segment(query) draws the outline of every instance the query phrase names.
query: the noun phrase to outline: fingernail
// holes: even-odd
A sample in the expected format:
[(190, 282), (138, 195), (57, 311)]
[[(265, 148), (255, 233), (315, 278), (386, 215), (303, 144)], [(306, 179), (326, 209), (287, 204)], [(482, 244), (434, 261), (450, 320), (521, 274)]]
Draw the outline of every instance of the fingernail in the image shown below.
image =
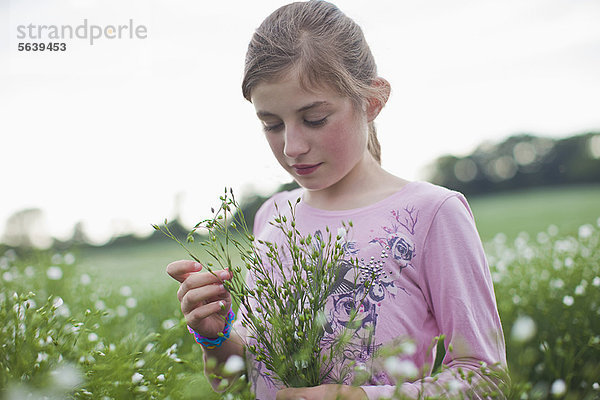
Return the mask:
[(228, 279), (229, 277), (229, 271), (225, 270), (219, 272), (219, 276), (223, 279)]
[(202, 265), (200, 263), (196, 262), (195, 261), (193, 268), (196, 271), (198, 271), (202, 269)]

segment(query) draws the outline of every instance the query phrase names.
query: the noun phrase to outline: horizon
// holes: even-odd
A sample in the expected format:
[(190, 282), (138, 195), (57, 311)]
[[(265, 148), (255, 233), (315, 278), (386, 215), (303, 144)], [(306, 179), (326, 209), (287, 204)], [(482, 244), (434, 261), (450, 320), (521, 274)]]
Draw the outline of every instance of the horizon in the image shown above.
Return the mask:
[[(179, 209), (183, 223), (191, 225), (215, 204), (224, 185), (242, 195), (255, 191), (264, 195), (290, 179), (272, 157), (250, 104), (241, 97), (240, 87), (245, 49), (255, 26), (284, 1), (261, 1), (251, 4), (199, 4), (183, 0), (176, 5), (160, 0), (149, 3), (88, 0), (53, 0), (40, 4), (32, 0), (12, 1), (0, 5), (0, 20), (8, 26), (0, 43), (0, 107), (7, 111), (0, 124), (4, 151), (0, 167), (5, 173), (3, 194), (0, 198), (0, 235), (9, 217), (23, 208), (40, 208), (46, 214), (46, 231), (59, 239), (69, 238), (76, 223), (82, 221), (94, 242), (101, 243), (125, 231), (144, 236), (152, 232), (151, 224), (170, 218)], [(442, 154), (466, 155), (484, 141), (499, 142), (520, 132), (555, 138), (600, 131), (596, 97), (600, 86), (600, 46), (600, 3), (562, 0), (522, 2), (462, 1), (449, 4), (439, 0), (426, 3), (380, 1), (369, 5), (359, 1), (339, 1), (334, 3), (361, 26), (377, 61), (380, 74), (392, 84), (392, 96), (376, 122), (383, 152), (383, 167), (409, 180), (421, 179), (427, 166)], [(147, 28), (147, 38), (128, 39), (66, 40), (67, 52), (18, 52), (18, 26), (22, 24), (53, 25), (78, 24), (84, 19), (101, 28), (131, 20)]]

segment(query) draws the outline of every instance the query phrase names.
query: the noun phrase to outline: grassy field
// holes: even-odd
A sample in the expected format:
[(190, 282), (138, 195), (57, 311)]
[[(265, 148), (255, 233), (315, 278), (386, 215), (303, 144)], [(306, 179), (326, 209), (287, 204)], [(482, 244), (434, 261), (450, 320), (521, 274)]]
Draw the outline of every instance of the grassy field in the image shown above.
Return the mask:
[(575, 234), (581, 225), (594, 222), (600, 217), (600, 185), (579, 186), (544, 188), (536, 188), (531, 190), (488, 195), (468, 198), (474, 214), (482, 241), (490, 241), (497, 233), (502, 232), (510, 239), (514, 239), (518, 233), (523, 232), (533, 235), (546, 230), (551, 225), (557, 226), (562, 234)]
[[(171, 261), (187, 257), (184, 250), (166, 238), (158, 243), (80, 249), (58, 254), (38, 253), (21, 260), (12, 250), (0, 255), (0, 364), (0, 399), (33, 398), (119, 399), (124, 398), (155, 399), (163, 398), (216, 400), (222, 397), (212, 392), (203, 376), (200, 350), (185, 330), (175, 293), (178, 285), (165, 274), (165, 267)], [(509, 399), (593, 399), (600, 398), (600, 315), (600, 185), (565, 188), (543, 189), (469, 199), (488, 255), (507, 343), (509, 365), (514, 386)]]

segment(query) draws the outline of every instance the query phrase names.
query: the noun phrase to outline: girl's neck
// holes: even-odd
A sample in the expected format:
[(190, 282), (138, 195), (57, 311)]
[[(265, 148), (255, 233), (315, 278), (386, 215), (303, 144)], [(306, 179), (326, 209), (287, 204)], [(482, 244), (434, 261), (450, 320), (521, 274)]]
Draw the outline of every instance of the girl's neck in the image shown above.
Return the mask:
[(366, 155), (362, 161), (340, 181), (329, 187), (321, 190), (305, 190), (303, 200), (309, 205), (315, 208), (326, 210), (343, 210), (364, 207), (384, 199), (400, 190), (408, 181), (397, 177), (384, 170), (370, 155)]

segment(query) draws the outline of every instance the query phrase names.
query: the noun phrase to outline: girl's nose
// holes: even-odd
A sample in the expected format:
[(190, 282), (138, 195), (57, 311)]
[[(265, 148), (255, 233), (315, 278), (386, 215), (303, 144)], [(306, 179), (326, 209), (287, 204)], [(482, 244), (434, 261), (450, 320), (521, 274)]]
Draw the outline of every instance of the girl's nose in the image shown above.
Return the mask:
[(301, 129), (296, 128), (292, 127), (286, 127), (285, 132), (285, 136), (284, 155), (292, 159), (295, 159), (309, 151), (310, 147), (308, 142), (304, 136), (304, 134)]

